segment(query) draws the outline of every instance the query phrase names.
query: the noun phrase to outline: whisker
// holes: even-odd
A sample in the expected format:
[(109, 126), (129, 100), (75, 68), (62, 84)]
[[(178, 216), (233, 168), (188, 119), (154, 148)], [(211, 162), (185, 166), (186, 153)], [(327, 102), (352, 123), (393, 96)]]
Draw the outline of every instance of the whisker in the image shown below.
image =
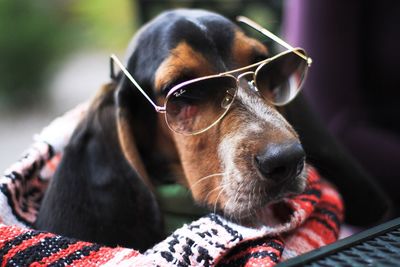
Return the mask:
[(225, 174), (227, 173), (225, 172), (221, 172), (223, 173), (217, 173), (209, 175), (206, 176), (199, 179), (193, 184), (190, 186), (190, 190), (201, 182), (207, 179), (215, 177), (224, 175)]
[(215, 201), (214, 206), (214, 213), (216, 213), (216, 208), (218, 200), (221, 195), (221, 194), (224, 190), (225, 189), (223, 185), (222, 188), (219, 193)]
[(250, 186), (252, 187), (252, 191), (251, 191), (249, 196), (247, 199), (246, 207), (245, 212), (246, 210), (245, 216), (248, 217), (254, 217), (255, 213), (255, 210), (252, 208), (255, 206), (251, 205), (256, 201), (256, 181), (254, 180), (250, 180)]
[(221, 188), (223, 188), (223, 185), (219, 185), (221, 186), (218, 186), (207, 193), (206, 197), (204, 199), (205, 203), (206, 202), (211, 193)]
[[(239, 194), (241, 187), (246, 183), (242, 182), (237, 189), (235, 195), (233, 205), (234, 205), (238, 202), (238, 198), (240, 194), (240, 192)], [(233, 216), (234, 219), (240, 219), (242, 210), (240, 208), (239, 210), (239, 214), (237, 218), (234, 218), (237, 216)]]
[[(228, 198), (228, 200), (225, 204), (224, 208), (223, 209), (223, 215), (226, 216), (226, 209), (232, 199), (233, 198)], [(230, 219), (230, 214), (229, 217)]]
[(255, 198), (256, 200), (256, 188), (258, 189), (256, 186), (256, 182), (254, 181), (252, 181), (253, 185), (252, 186), (253, 190), (252, 188), (252, 194), (250, 194), (250, 198), (248, 199), (251, 199), (253, 202)]

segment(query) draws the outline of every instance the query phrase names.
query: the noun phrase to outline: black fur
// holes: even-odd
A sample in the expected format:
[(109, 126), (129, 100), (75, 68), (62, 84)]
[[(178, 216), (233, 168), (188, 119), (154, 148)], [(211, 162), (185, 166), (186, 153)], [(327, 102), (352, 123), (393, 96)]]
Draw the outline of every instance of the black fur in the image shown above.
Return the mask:
[(118, 141), (116, 123), (116, 113), (114, 97), (114, 90), (110, 90), (99, 99), (99, 103), (78, 126), (65, 150), (63, 158), (60, 164), (43, 200), (36, 224), (36, 228), (45, 230), (66, 236), (113, 246), (119, 245), (143, 250), (149, 247), (162, 238), (162, 222), (156, 201), (153, 195), (144, 184), (138, 174), (129, 164), (122, 153)]

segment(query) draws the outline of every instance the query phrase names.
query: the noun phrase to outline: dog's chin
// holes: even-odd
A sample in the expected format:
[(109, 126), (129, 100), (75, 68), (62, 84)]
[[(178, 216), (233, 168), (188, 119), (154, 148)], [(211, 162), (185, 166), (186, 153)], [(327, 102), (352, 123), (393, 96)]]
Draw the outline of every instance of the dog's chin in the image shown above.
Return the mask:
[(241, 199), (230, 207), (225, 207), (222, 212), (224, 217), (236, 223), (250, 227), (258, 227), (264, 224), (272, 225), (276, 223), (275, 221), (284, 222), (290, 215), (290, 211), (286, 205), (284, 199), (303, 192), (306, 186), (306, 181), (301, 173), (299, 176), (290, 179), (284, 183), (280, 184), (273, 184), (261, 181), (252, 186), (257, 186), (264, 187), (264, 190), (257, 191), (253, 190), (250, 192), (260, 192), (257, 194), (252, 194), (246, 195), (244, 194), (237, 199)]

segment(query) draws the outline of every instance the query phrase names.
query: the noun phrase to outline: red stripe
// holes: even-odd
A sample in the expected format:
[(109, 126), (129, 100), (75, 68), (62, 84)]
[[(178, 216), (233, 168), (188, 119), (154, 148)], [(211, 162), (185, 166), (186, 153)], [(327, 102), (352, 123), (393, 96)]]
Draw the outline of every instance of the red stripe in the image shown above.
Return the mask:
[(15, 254), (28, 248), (40, 242), (43, 238), (54, 236), (54, 234), (48, 233), (42, 233), (30, 239), (24, 241), (20, 244), (16, 246), (9, 250), (9, 251), (5, 256), (4, 254), (3, 260), (2, 267), (6, 265), (9, 259), (11, 259)]
[(315, 220), (310, 220), (309, 222), (308, 220), (304, 226), (305, 229), (308, 229), (312, 231), (318, 236), (319, 236), (324, 244), (329, 244), (335, 241), (336, 241), (336, 237), (334, 232), (333, 232), (328, 228), (326, 226)]
[[(314, 210), (315, 206), (313, 205), (309, 202), (304, 201), (297, 199), (293, 199), (292, 202), (296, 204), (292, 204), (292, 205), (294, 212), (299, 212), (297, 211), (302, 210), (305, 212), (304, 217), (308, 217)], [(320, 200), (316, 200), (317, 202)], [(294, 207), (297, 206), (299, 207)], [(290, 201), (289, 202), (290, 204)]]
[(57, 154), (51, 159), (52, 160), (47, 161), (46, 166), (48, 168), (53, 172), (55, 171), (61, 160), (61, 153)]
[(20, 227), (6, 226), (0, 226), (0, 249), (2, 249), (5, 244), (18, 236), (22, 234), (27, 232), (29, 230)]
[(141, 253), (137, 252), (139, 251), (133, 250), (123, 258), (123, 262), (125, 260), (127, 260), (131, 258), (136, 257)]
[(295, 235), (299, 237), (301, 237), (314, 248), (316, 248), (320, 247), (318, 243), (311, 239), (308, 235), (304, 234), (301, 232), (297, 231)]
[(319, 174), (316, 170), (316, 169), (312, 167), (309, 165), (308, 164), (307, 173), (307, 178), (309, 182), (314, 182), (320, 179), (320, 175)]
[(67, 248), (56, 253), (51, 255), (51, 256), (44, 258), (39, 262), (34, 263), (29, 266), (33, 267), (46, 266), (58, 260), (71, 254), (85, 246), (89, 245), (92, 243), (84, 242), (77, 242), (77, 243), (69, 245)]

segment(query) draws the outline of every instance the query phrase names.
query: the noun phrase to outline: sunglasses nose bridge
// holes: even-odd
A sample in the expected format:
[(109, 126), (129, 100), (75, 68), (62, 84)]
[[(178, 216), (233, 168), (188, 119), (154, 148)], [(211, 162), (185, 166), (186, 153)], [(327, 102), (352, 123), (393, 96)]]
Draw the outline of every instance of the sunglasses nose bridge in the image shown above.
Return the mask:
[[(237, 78), (238, 82), (238, 86), (244, 89), (247, 89), (256, 92), (258, 92), (258, 89), (255, 82), (255, 72), (250, 71), (240, 74)], [(245, 78), (247, 77), (250, 77), (250, 79)]]

